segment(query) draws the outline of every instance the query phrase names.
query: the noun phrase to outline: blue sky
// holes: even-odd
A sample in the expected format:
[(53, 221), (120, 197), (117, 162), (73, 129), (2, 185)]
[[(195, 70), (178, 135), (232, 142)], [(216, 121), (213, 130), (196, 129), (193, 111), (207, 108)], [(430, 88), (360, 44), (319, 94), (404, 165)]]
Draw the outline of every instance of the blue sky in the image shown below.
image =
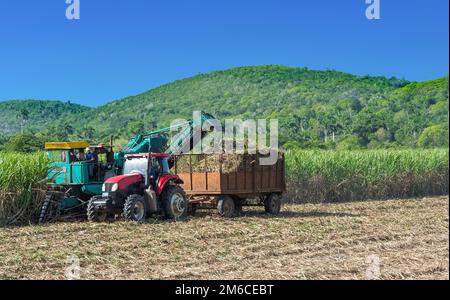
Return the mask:
[(101, 105), (105, 102), (140, 93), (162, 84), (197, 74), (244, 65), (278, 64), (319, 69), (329, 68), (356, 74), (394, 76), (411, 80), (427, 80), (447, 75), (449, 64), (448, 0), (381, 0), (381, 20), (368, 21), (365, 16), (366, 0), (126, 0), (81, 0), (81, 20), (70, 21), (65, 18), (66, 0), (0, 0), (0, 100), (17, 99), (45, 99), (71, 101), (91, 106)]

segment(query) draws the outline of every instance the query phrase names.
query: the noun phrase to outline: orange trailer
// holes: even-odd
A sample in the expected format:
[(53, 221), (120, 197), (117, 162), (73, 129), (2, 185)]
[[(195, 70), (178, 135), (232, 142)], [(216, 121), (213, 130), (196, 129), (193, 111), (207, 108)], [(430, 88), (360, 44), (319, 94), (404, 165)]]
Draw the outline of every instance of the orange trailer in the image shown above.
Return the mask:
[[(186, 154), (174, 157), (174, 171), (183, 181), (182, 187), (190, 200), (191, 211), (198, 207), (217, 206), (220, 214), (226, 217), (231, 217), (237, 215), (243, 206), (264, 206), (267, 213), (277, 215), (281, 209), (281, 194), (286, 191), (285, 176), (285, 161), (284, 154), (279, 155), (277, 162), (272, 165), (261, 165), (260, 160), (260, 155), (256, 154), (229, 155), (225, 154), (215, 155), (205, 155)], [(181, 167), (179, 161), (184, 161)]]

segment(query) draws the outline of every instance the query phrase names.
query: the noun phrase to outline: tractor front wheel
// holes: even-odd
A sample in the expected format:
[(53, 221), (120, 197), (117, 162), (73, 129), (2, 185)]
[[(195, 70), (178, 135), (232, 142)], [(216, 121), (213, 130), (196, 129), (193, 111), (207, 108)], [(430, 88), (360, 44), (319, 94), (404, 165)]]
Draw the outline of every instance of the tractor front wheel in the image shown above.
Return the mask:
[(87, 211), (87, 215), (88, 221), (93, 222), (103, 222), (107, 220), (109, 216), (107, 213), (100, 213), (95, 207), (94, 202), (96, 198), (94, 197), (90, 199), (89, 203), (88, 201)]
[(186, 219), (187, 215), (188, 207), (188, 202), (185, 194), (183, 190), (180, 186), (176, 185), (168, 185), (162, 194), (162, 199), (165, 216), (167, 219), (176, 220), (182, 220)]
[(130, 221), (138, 222), (142, 222), (146, 219), (148, 210), (147, 208), (147, 204), (143, 196), (135, 194), (130, 196), (126, 199), (123, 211), (123, 214), (126, 219)]

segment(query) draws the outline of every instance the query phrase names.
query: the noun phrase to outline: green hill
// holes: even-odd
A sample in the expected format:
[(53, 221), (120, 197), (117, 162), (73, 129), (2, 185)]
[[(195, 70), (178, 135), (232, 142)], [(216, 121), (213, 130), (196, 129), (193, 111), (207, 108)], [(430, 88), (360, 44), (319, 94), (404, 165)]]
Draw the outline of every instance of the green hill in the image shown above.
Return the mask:
[[(229, 118), (278, 118), (280, 122), (281, 142), (288, 146), (345, 148), (364, 147), (416, 146), (423, 132), (431, 136), (423, 140), (422, 146), (445, 146), (448, 142), (448, 137), (443, 141), (442, 137), (448, 129), (448, 76), (430, 82), (410, 82), (394, 78), (358, 76), (331, 70), (327, 71), (315, 71), (304, 68), (296, 68), (280, 66), (260, 66), (256, 67), (243, 67), (201, 75), (173, 82), (138, 95), (115, 101), (93, 109), (74, 107), (54, 121), (43, 121), (26, 128), (31, 130), (47, 124), (42, 135), (49, 136), (54, 132), (65, 131), (69, 138), (82, 137), (94, 140), (104, 140), (110, 134), (126, 138), (137, 130), (149, 130), (166, 126), (175, 118), (191, 119), (193, 110), (202, 110), (212, 113), (222, 120)], [(9, 116), (11, 122), (16, 130), (21, 127), (19, 121)], [(0, 112), (0, 121), (4, 120), (3, 108)], [(33, 107), (31, 102), (29, 109)]]
[(76, 104), (66, 103), (58, 101), (23, 100), (13, 100), (11, 101), (0, 102), (0, 133), (7, 134), (12, 134), (21, 132), (22, 128), (31, 131), (39, 131), (44, 129), (50, 123), (65, 119), (72, 114), (77, 115), (88, 110), (90, 108)]

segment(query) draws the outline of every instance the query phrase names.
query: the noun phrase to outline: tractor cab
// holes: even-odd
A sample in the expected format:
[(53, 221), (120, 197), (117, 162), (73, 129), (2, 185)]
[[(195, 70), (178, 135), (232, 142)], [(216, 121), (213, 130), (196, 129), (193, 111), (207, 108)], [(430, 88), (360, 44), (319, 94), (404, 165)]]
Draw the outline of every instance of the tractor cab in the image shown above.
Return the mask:
[(124, 164), (123, 174), (140, 174), (143, 178), (143, 182), (145, 186), (152, 186), (156, 190), (157, 182), (161, 175), (168, 174), (170, 173), (169, 164), (169, 160), (170, 156), (168, 154), (160, 153), (154, 153), (150, 154), (146, 153), (147, 154), (139, 154), (127, 155)]

